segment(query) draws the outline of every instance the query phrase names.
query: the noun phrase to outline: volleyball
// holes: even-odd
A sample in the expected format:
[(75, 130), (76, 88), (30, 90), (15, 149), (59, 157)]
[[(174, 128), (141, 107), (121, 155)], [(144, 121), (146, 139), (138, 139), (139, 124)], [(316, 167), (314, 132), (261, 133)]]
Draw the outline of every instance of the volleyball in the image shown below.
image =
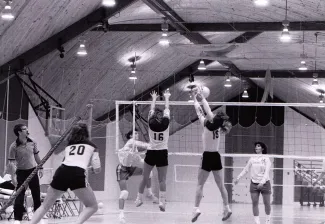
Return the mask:
[(204, 86), (202, 86), (201, 93), (204, 97), (204, 98), (208, 98), (210, 94), (210, 89), (208, 87)]
[(98, 203), (98, 208), (101, 209), (102, 209), (104, 204), (101, 202)]

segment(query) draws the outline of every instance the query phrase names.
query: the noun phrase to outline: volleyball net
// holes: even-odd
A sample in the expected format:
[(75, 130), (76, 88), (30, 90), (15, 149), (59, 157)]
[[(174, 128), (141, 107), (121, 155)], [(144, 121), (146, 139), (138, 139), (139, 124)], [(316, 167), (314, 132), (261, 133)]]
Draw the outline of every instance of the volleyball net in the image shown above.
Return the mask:
[[(322, 121), (325, 121), (323, 104), (313, 103), (246, 103), (224, 102), (209, 102), (210, 106), (215, 114), (219, 109), (227, 113), (233, 126), (229, 134), (220, 136), (219, 151), (222, 157), (226, 183), (228, 190), (232, 192), (232, 198), (234, 202), (243, 200), (243, 192), (248, 192), (250, 182), (248, 173), (238, 185), (233, 184), (234, 180), (246, 165), (250, 157), (255, 156), (254, 143), (260, 141), (267, 145), (267, 152), (272, 164), (270, 178), (274, 192), (282, 192), (274, 196), (273, 201), (282, 200), (283, 196), (294, 189), (293, 197), (299, 197), (301, 188), (310, 187), (319, 175), (322, 167), (325, 140), (321, 137), (325, 134)], [(173, 184), (195, 184), (197, 180), (197, 171), (201, 163), (200, 159), (203, 152), (201, 136), (203, 128), (199, 122), (192, 102), (175, 102), (170, 102), (171, 117), (170, 124), (170, 134), (168, 146), (170, 171), (168, 175)], [(125, 134), (132, 130), (138, 130), (140, 140), (148, 142), (148, 113), (150, 109), (150, 101), (116, 101), (116, 145), (116, 150), (122, 147), (127, 140)], [(322, 195), (325, 191), (323, 185), (324, 181), (312, 191)], [(157, 107), (163, 109), (164, 101), (157, 101)], [(208, 179), (208, 183), (215, 183), (212, 176)]]

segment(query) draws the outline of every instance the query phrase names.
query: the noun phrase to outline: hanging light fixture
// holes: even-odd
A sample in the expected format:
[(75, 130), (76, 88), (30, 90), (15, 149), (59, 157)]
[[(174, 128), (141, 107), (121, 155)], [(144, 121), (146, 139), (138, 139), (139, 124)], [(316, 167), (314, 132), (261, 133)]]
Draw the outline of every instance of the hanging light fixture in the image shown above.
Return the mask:
[(131, 74), (135, 74), (136, 72), (136, 65), (137, 64), (133, 63), (131, 65)]
[(12, 9), (10, 5), (13, 2), (10, 0), (5, 0), (5, 6), (1, 14), (1, 18), (4, 20), (10, 21), (14, 19), (15, 18), (12, 12)]
[(169, 43), (168, 34), (168, 29), (169, 31), (168, 24), (166, 18), (164, 18), (164, 20), (162, 24), (161, 23), (162, 36), (160, 40), (159, 41), (160, 44), (164, 46), (168, 46), (170, 42)]
[(226, 74), (226, 80), (224, 86), (228, 88), (232, 86), (230, 78), (231, 74), (232, 73), (228, 72)]
[(289, 26), (290, 22), (287, 19), (287, 0), (286, 0), (286, 4), (285, 19), (282, 24), (283, 24), (283, 28), (284, 27), (280, 38), (282, 42), (288, 42), (292, 39), (291, 38), (289, 31)]
[(301, 71), (305, 71), (309, 69), (307, 68), (306, 64), (306, 60), (305, 60), (307, 57), (306, 53), (305, 55), (304, 46), (304, 31), (303, 33), (303, 41), (302, 39), (303, 47), (303, 53), (300, 55), (301, 59), (302, 59), (300, 63), (301, 63), (301, 65), (298, 69)]
[(249, 96), (247, 90), (245, 89), (242, 95), (242, 98), (249, 98)]
[(313, 73), (313, 77), (312, 86), (318, 86), (319, 85), (318, 81), (317, 77), (318, 79), (318, 73)]
[[(317, 70), (317, 61), (315, 60), (314, 63), (314, 69), (315, 73), (314, 71), (313, 76), (312, 86), (317, 86), (319, 85), (318, 80), (318, 73), (316, 72)], [(316, 39), (316, 45), (318, 42), (318, 34), (316, 31), (315, 35)], [(317, 56), (317, 47), (315, 47), (315, 58), (316, 60)]]
[(88, 54), (87, 52), (85, 42), (87, 42), (83, 40), (82, 42), (81, 40), (79, 47), (77, 51), (77, 55), (81, 57), (83, 57), (87, 55)]
[(201, 60), (199, 64), (198, 69), (198, 70), (202, 71), (207, 69), (206, 68), (205, 64), (203, 60)]
[(269, 3), (269, 1), (267, 0), (254, 0), (255, 5), (259, 7), (264, 7), (268, 5)]
[[(324, 96), (322, 92), (319, 96), (319, 103), (323, 104), (324, 102)], [(325, 106), (325, 105), (321, 105), (317, 107), (321, 108), (324, 108)]]
[(135, 55), (133, 59), (132, 58), (132, 63), (130, 67), (131, 67), (131, 75), (129, 77), (130, 80), (136, 80), (137, 78), (135, 74), (136, 72), (136, 64), (137, 58), (136, 53), (135, 51)]
[(319, 103), (324, 103), (324, 96), (322, 92), (320, 96), (319, 94)]
[(162, 36), (159, 42), (159, 44), (161, 44), (163, 46), (168, 46), (170, 42), (169, 43), (168, 36)]
[(137, 78), (135, 74), (133, 73), (131, 73), (131, 75), (129, 77), (130, 80), (137, 80)]
[(306, 63), (303, 59), (303, 61), (301, 61), (301, 66), (298, 68), (300, 71), (304, 71), (308, 70), (308, 66), (307, 68)]
[(111, 7), (115, 6), (116, 2), (115, 0), (102, 0), (102, 5), (106, 7)]
[(166, 36), (167, 37), (168, 36), (169, 26), (165, 17), (164, 20), (162, 24), (161, 23), (162, 36)]
[(305, 71), (309, 69), (308, 68), (306, 65), (306, 60), (304, 60), (308, 57), (307, 56), (304, 51), (304, 31), (303, 34), (303, 52), (300, 56), (302, 59), (300, 63), (301, 63), (301, 65), (298, 69), (301, 71)]

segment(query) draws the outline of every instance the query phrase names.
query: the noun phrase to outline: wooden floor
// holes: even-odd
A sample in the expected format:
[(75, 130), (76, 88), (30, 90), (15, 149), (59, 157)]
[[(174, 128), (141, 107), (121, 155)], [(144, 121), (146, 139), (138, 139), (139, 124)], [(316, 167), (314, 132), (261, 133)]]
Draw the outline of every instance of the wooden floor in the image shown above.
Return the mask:
[[(161, 212), (158, 207), (158, 206), (148, 202), (137, 208), (134, 205), (132, 201), (127, 201), (125, 212), (127, 224), (180, 224), (191, 223), (190, 218), (191, 220), (192, 203), (173, 203), (169, 202), (166, 207), (166, 212)], [(276, 205), (272, 206), (272, 224), (319, 224), (325, 222), (325, 208), (313, 207), (302, 207), (298, 204), (294, 206), (282, 206)], [(252, 214), (251, 205), (247, 204), (233, 204), (232, 206), (233, 214), (231, 218), (223, 223), (221, 220), (221, 209), (220, 205), (204, 203), (201, 207), (202, 214), (196, 223), (199, 224), (215, 224), (219, 223), (232, 224), (254, 224)], [(117, 202), (106, 202), (103, 212), (103, 215), (95, 215), (89, 219), (86, 223), (91, 224), (119, 224), (118, 219), (118, 215)], [(68, 217), (70, 218), (54, 219), (45, 220), (45, 223), (51, 224), (60, 223), (70, 224), (75, 222), (76, 217)], [(264, 210), (264, 206), (260, 204), (261, 224), (265, 224)], [(14, 223), (12, 221), (0, 221), (0, 224)], [(28, 221), (24, 221), (22, 223), (28, 223)]]

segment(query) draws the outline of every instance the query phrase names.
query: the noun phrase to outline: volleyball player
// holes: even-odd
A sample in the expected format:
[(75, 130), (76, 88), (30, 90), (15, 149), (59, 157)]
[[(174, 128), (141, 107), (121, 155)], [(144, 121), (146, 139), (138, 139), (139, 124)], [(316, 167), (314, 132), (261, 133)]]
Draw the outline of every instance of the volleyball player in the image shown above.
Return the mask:
[[(195, 206), (192, 215), (192, 222), (195, 222), (201, 214), (199, 207), (201, 200), (203, 196), (203, 188), (206, 181), (211, 171), (212, 171), (216, 183), (218, 187), (222, 197), (223, 201), (223, 216), (222, 221), (226, 220), (231, 216), (232, 212), (229, 206), (228, 197), (228, 193), (225, 187), (224, 182), (223, 168), (220, 155), (218, 151), (220, 142), (220, 134), (227, 134), (231, 130), (232, 124), (228, 121), (229, 117), (223, 112), (218, 112), (217, 114), (213, 114), (209, 105), (207, 101), (201, 92), (201, 88), (194, 88), (191, 93), (194, 101), (194, 106), (200, 122), (203, 127), (202, 139), (203, 145), (203, 151), (201, 166), (199, 170), (197, 188), (196, 187)], [(197, 99), (198, 95), (202, 100), (203, 107), (206, 113), (206, 117)]]
[[(120, 223), (125, 223), (124, 208), (125, 200), (127, 200), (129, 193), (127, 189), (127, 181), (129, 177), (138, 175), (142, 175), (143, 171), (143, 166), (144, 162), (138, 153), (146, 150), (150, 148), (150, 144), (144, 142), (138, 141), (139, 136), (136, 128), (134, 134), (134, 139), (132, 134), (133, 132), (132, 130), (127, 133), (126, 137), (128, 140), (123, 148), (118, 151), (118, 156), (120, 164), (119, 163), (116, 169), (117, 180), (119, 184), (120, 190), (121, 190), (119, 200), (119, 211), (120, 209), (119, 219)], [(158, 203), (158, 198), (154, 196), (151, 187), (151, 181), (152, 171), (150, 177), (147, 184), (147, 188), (148, 192), (147, 197), (153, 200), (154, 203)]]
[(261, 192), (263, 200), (265, 206), (266, 220), (265, 224), (270, 224), (271, 201), (271, 187), (269, 175), (270, 171), (271, 163), (270, 159), (263, 154), (267, 154), (267, 146), (262, 142), (255, 142), (255, 153), (260, 156), (256, 156), (250, 158), (246, 166), (236, 179), (234, 183), (238, 184), (239, 180), (247, 173), (250, 172), (250, 177), (251, 181), (250, 186), (250, 192), (252, 201), (253, 211), (254, 218), (255, 224), (260, 224), (259, 213), (259, 207), (258, 209), (259, 201), (259, 196)]
[(150, 143), (151, 149), (147, 150), (144, 162), (143, 178), (140, 184), (137, 198), (135, 202), (137, 207), (143, 205), (143, 194), (145, 186), (149, 179), (150, 172), (151, 172), (154, 166), (156, 166), (158, 173), (159, 187), (160, 191), (159, 196), (159, 207), (161, 211), (165, 211), (166, 199), (166, 179), (168, 164), (168, 148), (169, 130), (170, 116), (169, 103), (169, 99), (171, 95), (168, 89), (164, 92), (165, 104), (165, 108), (163, 112), (159, 109), (155, 107), (156, 102), (158, 95), (154, 90), (151, 94), (152, 98), (151, 107), (149, 113), (148, 119), (149, 125), (149, 133)]
[(80, 214), (77, 221), (74, 223), (79, 224), (83, 223), (91, 217), (98, 209), (98, 204), (92, 189), (87, 181), (86, 172), (90, 161), (92, 165), (92, 171), (95, 173), (100, 173), (101, 167), (98, 152), (95, 145), (89, 141), (89, 133), (86, 124), (79, 123), (73, 127), (68, 138), (68, 145), (65, 149), (65, 157), (60, 167), (56, 171), (53, 178), (44, 201), (40, 207), (36, 211), (30, 223), (33, 224), (37, 224), (58, 198), (70, 188), (76, 195), (84, 205), (85, 209)]

